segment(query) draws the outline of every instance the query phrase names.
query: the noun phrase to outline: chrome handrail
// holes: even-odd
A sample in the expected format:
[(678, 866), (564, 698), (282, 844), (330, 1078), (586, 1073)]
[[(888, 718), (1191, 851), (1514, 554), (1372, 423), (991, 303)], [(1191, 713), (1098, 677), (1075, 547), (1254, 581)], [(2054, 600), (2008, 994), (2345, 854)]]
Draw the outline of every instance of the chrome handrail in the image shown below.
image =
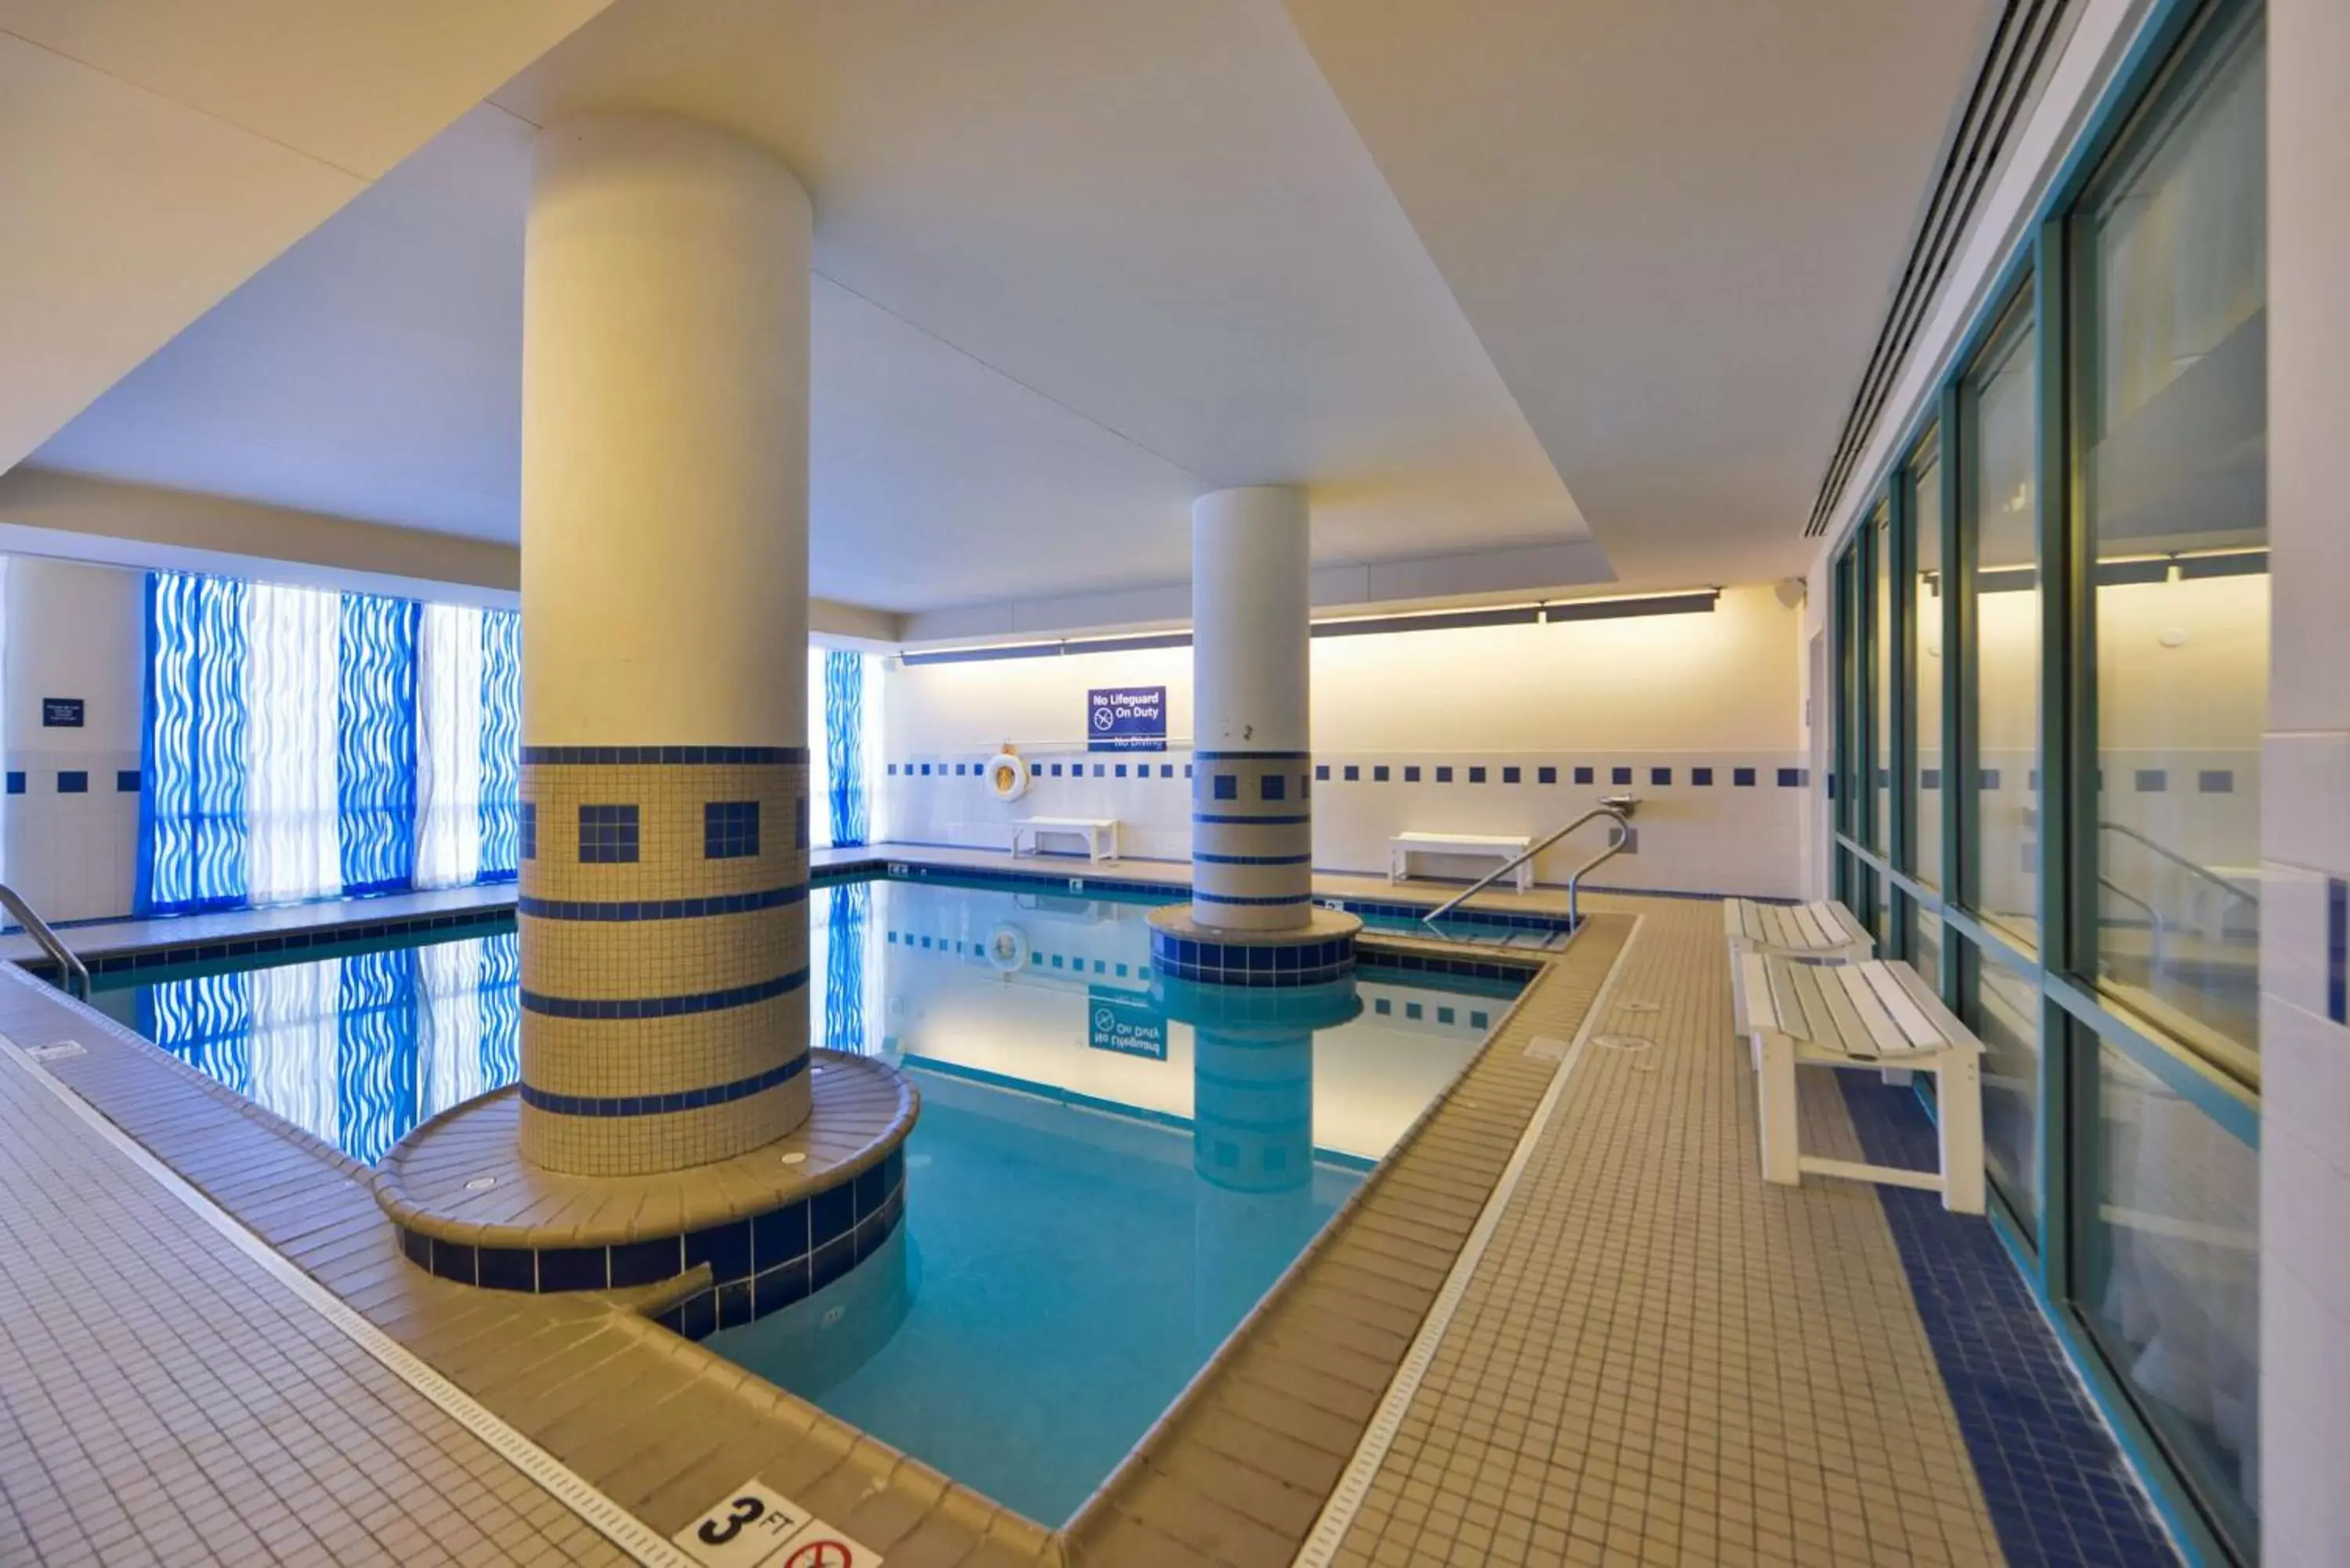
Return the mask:
[(1621, 849), (1630, 837), (1627, 818), (1637, 811), (1637, 797), (1627, 796), (1604, 797), (1601, 804), (1544, 838), (1424, 916), (1421, 922), (1432, 928), (1436, 922), (1481, 891), (1509, 874), (1580, 826), (1596, 817), (1606, 816), (1615, 822), (1618, 831), (1613, 843), (1602, 854), (1577, 869), (1569, 882), (1569, 919), (1575, 917), (1575, 877)]
[(1579, 928), (1579, 882), (1583, 875), (1624, 850), (1631, 840), (1631, 828), (1621, 813), (1613, 815), (1617, 830), (1607, 846), (1596, 856), (1577, 867), (1570, 876), (1567, 887), (1569, 929)]
[(2162, 968), (2166, 927), (2162, 915), (2153, 903), (2124, 888), (2108, 876), (2100, 874), (2097, 880), (2106, 890), (2145, 910), (2149, 919), (2151, 935), (2149, 959), (2150, 969), (2158, 970)]
[(59, 969), (61, 988), (80, 1001), (88, 999), (90, 987), (88, 968), (20, 895), (4, 883), (0, 883), (0, 903)]
[(2101, 820), (2098, 825), (2100, 831), (2116, 833), (2138, 843), (2158, 856), (2181, 867), (2199, 878), (2258, 909), (2260, 901), (2258, 895), (2224, 877), (2132, 827), (2111, 820)]

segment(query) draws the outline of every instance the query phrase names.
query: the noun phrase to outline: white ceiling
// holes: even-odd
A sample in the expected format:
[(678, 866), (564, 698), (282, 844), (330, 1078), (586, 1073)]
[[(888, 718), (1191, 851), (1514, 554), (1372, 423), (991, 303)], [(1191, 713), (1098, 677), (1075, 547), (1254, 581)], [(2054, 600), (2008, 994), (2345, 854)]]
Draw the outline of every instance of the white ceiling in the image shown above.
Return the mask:
[(715, 120), (775, 149), (808, 184), (816, 209), (811, 507), (816, 593), (901, 611), (1044, 598), (1058, 606), (1184, 579), (1189, 498), (1218, 485), (1295, 480), (1312, 488), (1318, 566), (1452, 558), (1524, 563), (1530, 589), (1604, 572), (1589, 535), (1633, 584), (1749, 580), (1801, 569), (1800, 526), (1968, 64), (1984, 0), (1853, 0), (1729, 6), (1695, 0), (1462, 6), (1449, 0), (619, 0), (156, 354), (36, 455), (44, 465), (507, 541), (517, 512), (521, 243), (530, 122), (581, 108), (661, 108)]

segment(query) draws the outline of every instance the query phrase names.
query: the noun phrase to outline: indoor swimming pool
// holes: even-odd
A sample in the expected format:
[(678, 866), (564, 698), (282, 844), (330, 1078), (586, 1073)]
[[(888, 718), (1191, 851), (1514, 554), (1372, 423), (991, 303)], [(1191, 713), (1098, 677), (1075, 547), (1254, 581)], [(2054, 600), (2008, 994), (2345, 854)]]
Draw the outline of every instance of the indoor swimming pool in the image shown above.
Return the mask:
[[(1215, 997), (1152, 976), (1143, 900), (893, 878), (834, 884), (811, 895), (812, 1036), (816, 1044), (882, 1056), (912, 1075), (924, 1103), (907, 1147), (907, 1221), (871, 1260), (797, 1305), (706, 1339), (707, 1346), (1037, 1520), (1059, 1523), (1103, 1480), (1395, 1141), (1472, 1056), (1509, 1004), (1516, 981), (1363, 968), (1353, 983), (1222, 1012)], [(516, 936), (508, 931), (263, 967), (171, 973), (98, 993), (96, 1003), (192, 1066), (362, 1161), (373, 1163), (420, 1120), (514, 1079), (519, 1069)]]

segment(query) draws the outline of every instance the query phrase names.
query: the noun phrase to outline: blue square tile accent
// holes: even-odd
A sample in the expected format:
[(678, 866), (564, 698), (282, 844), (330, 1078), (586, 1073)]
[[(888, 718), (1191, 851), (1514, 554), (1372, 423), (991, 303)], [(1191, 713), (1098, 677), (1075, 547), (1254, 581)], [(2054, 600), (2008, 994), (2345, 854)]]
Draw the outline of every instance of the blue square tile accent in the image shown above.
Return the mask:
[(749, 1277), (753, 1271), (753, 1225), (747, 1219), (689, 1233), (684, 1238), (683, 1265), (689, 1270), (704, 1262), (711, 1265), (713, 1281), (720, 1283)]
[(1416, 1001), (1407, 1001), (1405, 1012), (1408, 1020), (1421, 1020), (1424, 1016), (1424, 1004)]
[(1439, 1006), (1437, 1018), (1438, 1023), (1448, 1025), (1455, 1023), (1457, 1020), (1457, 1011), (1451, 1006)]
[(1063, 769), (1063, 764), (1056, 763), (1050, 764), (1050, 776), (1056, 777), (1062, 776)]
[(803, 1300), (810, 1292), (808, 1258), (801, 1256), (775, 1268), (762, 1271), (754, 1281), (754, 1313), (759, 1316), (764, 1316)]
[(2167, 771), (2162, 769), (2139, 769), (2134, 771), (2134, 788), (2138, 793), (2163, 793), (2167, 791), (2168, 781)]
[(1184, 779), (1191, 780), (1193, 776), (1193, 764), (1187, 763), (1184, 766)]
[(932, 766), (930, 763), (922, 763), (920, 766), (920, 776), (926, 777), (931, 775)]
[(1788, 788), (1802, 787), (1804, 782), (1804, 769), (1796, 768), (1781, 768), (1776, 771), (1778, 787)]
[(1633, 783), (1633, 769), (1628, 766), (1618, 765), (1611, 768), (1611, 783), (1616, 785), (1627, 785)]
[(1123, 779), (1128, 775), (1128, 764), (1122, 763), (1115, 764), (1114, 776)]
[(1919, 777), (1920, 789), (1929, 791), (1939, 789), (1941, 775), (1939, 768), (1926, 768), (1921, 770)]
[(582, 805), (578, 809), (578, 860), (582, 863), (636, 863), (639, 857), (639, 809), (635, 805)]
[(536, 803), (523, 801), (519, 805), (518, 824), (519, 855), (523, 860), (536, 859), (536, 832), (537, 823)]
[(2350, 1023), (2350, 882), (2333, 877), (2327, 883), (2327, 933), (2326, 937), (2327, 1008), (2329, 1020), (2337, 1024)]
[(760, 804), (754, 801), (711, 802), (704, 805), (704, 857), (712, 860), (756, 857), (760, 851)]
[(852, 1185), (841, 1185), (814, 1195), (808, 1199), (812, 1246), (819, 1251), (827, 1245), (847, 1235), (854, 1227), (856, 1217), (855, 1193)]
[(1211, 776), (1211, 798), (1218, 800), (1236, 800), (1238, 796), (1238, 775), (1219, 774)]
[(58, 794), (87, 794), (88, 787), (88, 774), (82, 770), (69, 770), (58, 772), (57, 788)]
[(477, 1255), (478, 1283), (481, 1287), (530, 1293), (536, 1289), (536, 1254), (527, 1248), (485, 1248), (479, 1249)]
[(541, 1293), (607, 1288), (608, 1282), (608, 1258), (606, 1249), (597, 1247), (544, 1249), (538, 1252), (538, 1288)]
[(1483, 784), (1487, 782), (1487, 768), (1482, 765), (1471, 765), (1468, 771), (1470, 784)]
[(1164, 779), (1171, 779), (1173, 775), (1173, 764), (1159, 764), (1159, 778)]
[(1592, 766), (1575, 766), (1573, 773), (1573, 782), (1579, 785), (1590, 785), (1596, 782), (1596, 772)]
[(611, 1287), (617, 1289), (669, 1280), (682, 1271), (681, 1237), (620, 1244), (610, 1247)]
[(1274, 802), (1283, 801), (1285, 797), (1285, 776), (1274, 774), (1268, 774), (1260, 776), (1260, 794), (1262, 801)]
[(1390, 781), (1390, 767), (1387, 764), (1375, 764), (1373, 770), (1373, 782), (1386, 783)]
[(1447, 784), (1453, 782), (1454, 769), (1449, 765), (1438, 765), (1435, 770), (1435, 783)]
[(1502, 782), (1505, 784), (1516, 784), (1523, 782), (1523, 770), (1517, 766), (1504, 766), (1502, 774)]
[(141, 788), (141, 774), (136, 770), (118, 770), (116, 776), (116, 786), (118, 793), (137, 794)]
[(474, 1246), (435, 1238), (432, 1241), (432, 1272), (438, 1277), (470, 1285), (478, 1284), (476, 1250)]
[(2200, 794), (2228, 794), (2233, 792), (2233, 774), (2231, 770), (2201, 770), (2198, 775), (2198, 786)]
[(1986, 791), (1997, 791), (2001, 785), (2001, 770), (1995, 767), (1981, 769), (1979, 789)]
[(1671, 785), (1673, 779), (1673, 770), (1669, 766), (1653, 766), (1650, 770), (1651, 785), (1655, 787), (1663, 787)]
[(1094, 763), (1092, 770), (1092, 776), (1098, 778), (1104, 777), (1106, 772), (1105, 765), (1100, 763)]
[(1472, 1028), (1482, 1031), (1490, 1029), (1490, 1013), (1481, 1011), (1472, 1011), (1470, 1015), (1470, 1023)]
[(1711, 767), (1692, 767), (1690, 781), (1694, 787), (1709, 787), (1714, 784), (1714, 770)]
[(1537, 783), (1545, 785), (1552, 785), (1557, 784), (1557, 768), (1553, 765), (1544, 765), (1537, 769)]
[(24, 771), (11, 770), (6, 773), (6, 793), (10, 794), (23, 794), (26, 793), (26, 774)]
[(887, 773), (889, 776), (896, 776), (899, 771), (898, 763), (889, 763), (886, 769)]
[(1410, 783), (1421, 782), (1422, 771), (1419, 764), (1406, 764), (1404, 771), (1404, 782)]
[[(1360, 769), (1358, 764), (1346, 764), (1343, 771), (1344, 782), (1360, 782)], [(1327, 774), (1326, 769), (1318, 770), (1320, 775), (1326, 778)]]
[[(1328, 782), (1331, 777), (1330, 764), (1316, 764), (1315, 770), (1315, 777), (1320, 782)], [(1349, 777), (1353, 776), (1354, 770), (1349, 767), (1348, 774)]]

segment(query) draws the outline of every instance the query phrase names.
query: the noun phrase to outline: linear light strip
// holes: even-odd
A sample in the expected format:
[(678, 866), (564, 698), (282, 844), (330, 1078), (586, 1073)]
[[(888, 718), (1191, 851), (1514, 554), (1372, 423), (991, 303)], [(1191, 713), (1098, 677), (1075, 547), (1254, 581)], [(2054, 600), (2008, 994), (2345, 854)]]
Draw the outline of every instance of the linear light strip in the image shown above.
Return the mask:
[(170, 1168), (32, 1058), (13, 1039), (0, 1034), (0, 1053), (51, 1093), (80, 1121), (352, 1343), (484, 1443), (627, 1554), (649, 1568), (695, 1568), (693, 1561), (613, 1500), (388, 1335)]

